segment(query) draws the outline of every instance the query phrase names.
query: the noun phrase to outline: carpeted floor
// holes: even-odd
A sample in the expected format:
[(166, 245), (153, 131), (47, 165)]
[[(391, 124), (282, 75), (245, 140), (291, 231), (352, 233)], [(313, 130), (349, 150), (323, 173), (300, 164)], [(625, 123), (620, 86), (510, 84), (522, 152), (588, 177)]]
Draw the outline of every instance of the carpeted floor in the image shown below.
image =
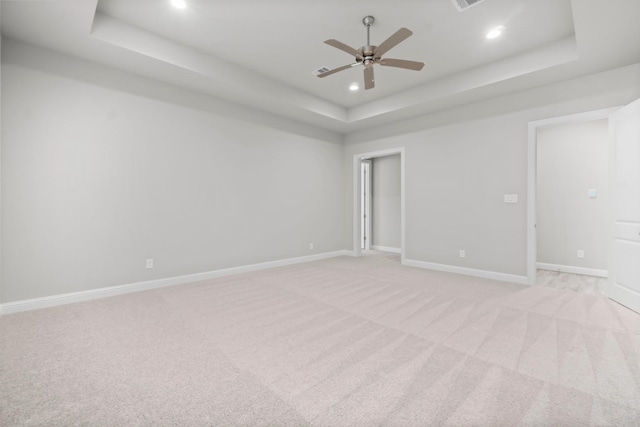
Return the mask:
[(45, 426), (255, 426), (438, 426), (527, 426), (640, 425), (640, 315), (602, 297), (537, 286), (528, 287), (400, 266), (397, 255), (374, 253), (359, 258), (343, 257), (47, 309), (0, 317), (0, 424), (4, 426), (40, 425)]

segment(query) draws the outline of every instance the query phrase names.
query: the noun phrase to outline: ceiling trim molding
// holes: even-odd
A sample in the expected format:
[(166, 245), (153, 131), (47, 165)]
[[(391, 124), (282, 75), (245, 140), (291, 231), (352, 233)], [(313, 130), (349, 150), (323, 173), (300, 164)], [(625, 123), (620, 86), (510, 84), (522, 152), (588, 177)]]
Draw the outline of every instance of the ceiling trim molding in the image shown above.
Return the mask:
[(316, 97), (291, 88), (273, 80), (191, 48), (100, 13), (95, 13), (90, 35), (105, 42), (119, 47), (195, 73), (218, 82), (217, 86), (224, 86), (225, 91), (233, 91), (234, 95), (249, 99), (254, 106), (272, 110), (275, 104), (288, 104), (325, 117), (346, 123), (347, 115), (346, 109)]
[(270, 111), (277, 107), (284, 109), (299, 109), (311, 115), (317, 115), (343, 125), (350, 125), (464, 93), (474, 89), (577, 60), (579, 56), (575, 34), (532, 50), (475, 68), (435, 80), (423, 85), (352, 108), (346, 108), (292, 88), (281, 83), (199, 51), (126, 23), (96, 11), (90, 33), (92, 37), (113, 45), (185, 70), (214, 81), (208, 91), (210, 95), (239, 99), (241, 103)]

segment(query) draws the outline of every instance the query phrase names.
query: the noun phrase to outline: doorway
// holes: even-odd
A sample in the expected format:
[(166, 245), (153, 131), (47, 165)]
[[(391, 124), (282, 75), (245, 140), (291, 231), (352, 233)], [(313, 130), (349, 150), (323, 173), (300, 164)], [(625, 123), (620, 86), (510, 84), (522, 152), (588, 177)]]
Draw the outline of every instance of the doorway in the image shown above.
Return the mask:
[(608, 273), (609, 251), (609, 209), (608, 191), (609, 187), (608, 138), (608, 117), (616, 108), (596, 111), (538, 121), (529, 123), (528, 254), (528, 283), (533, 286), (537, 282), (546, 286), (566, 288), (589, 293), (602, 295), (606, 294), (606, 278)]
[(400, 156), (396, 154), (391, 156), (378, 157), (371, 160), (371, 230), (370, 237), (371, 249), (384, 252), (400, 254), (400, 196), (401, 192), (400, 175)]
[(404, 183), (405, 167), (404, 147), (385, 150), (356, 154), (353, 159), (354, 186), (353, 231), (353, 256), (360, 256), (363, 249), (375, 249), (384, 250), (389, 248), (375, 244), (374, 219), (375, 213), (372, 213), (374, 196), (372, 191), (374, 184), (372, 178), (375, 179), (375, 160), (395, 156), (399, 159), (399, 179), (400, 187), (399, 204), (399, 245), (395, 245), (393, 252), (400, 253), (401, 262), (404, 263), (405, 255), (405, 187)]
[(371, 249), (371, 232), (372, 228), (371, 221), (372, 217), (371, 213), (372, 209), (371, 197), (372, 193), (371, 188), (372, 187), (371, 164), (372, 164), (370, 159), (360, 161), (360, 174), (361, 186), (360, 197), (361, 201), (360, 212), (360, 236), (361, 242), (359, 247), (363, 250), (367, 250)]
[(608, 273), (609, 219), (608, 210), (609, 204), (608, 119), (594, 120), (559, 124), (538, 128), (536, 142), (537, 147), (536, 160), (537, 274), (537, 285), (571, 290), (593, 295), (606, 295), (606, 278)]

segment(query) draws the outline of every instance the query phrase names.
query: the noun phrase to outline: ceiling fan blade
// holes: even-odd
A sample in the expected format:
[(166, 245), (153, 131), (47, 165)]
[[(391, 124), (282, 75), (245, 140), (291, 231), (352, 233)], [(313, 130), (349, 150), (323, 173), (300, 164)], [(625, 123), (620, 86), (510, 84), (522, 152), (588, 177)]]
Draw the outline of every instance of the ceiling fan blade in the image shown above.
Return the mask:
[(374, 88), (375, 84), (374, 83), (374, 74), (373, 67), (369, 66), (371, 67), (365, 67), (364, 72), (364, 76), (365, 90), (368, 89)]
[(406, 28), (400, 28), (400, 29), (377, 47), (374, 52), (374, 57), (379, 57), (413, 34), (411, 31)]
[(363, 57), (361, 53), (357, 50), (341, 42), (334, 39), (331, 39), (324, 41), (324, 43), (339, 49), (356, 57), (357, 58), (362, 59)]
[(379, 61), (380, 66), (387, 66), (413, 70), (418, 71), (424, 67), (424, 63), (415, 61), (396, 59), (384, 58)]
[(350, 64), (333, 69), (317, 75), (317, 77), (322, 78), (353, 67), (361, 64), (357, 62), (356, 63)]

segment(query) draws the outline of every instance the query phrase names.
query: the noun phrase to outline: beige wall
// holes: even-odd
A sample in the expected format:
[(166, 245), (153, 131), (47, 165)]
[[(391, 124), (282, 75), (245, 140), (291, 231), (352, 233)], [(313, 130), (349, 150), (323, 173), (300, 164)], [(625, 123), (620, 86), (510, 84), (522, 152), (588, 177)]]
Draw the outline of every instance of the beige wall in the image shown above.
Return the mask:
[[(0, 304), (4, 303), (4, 293), (2, 277), (2, 244), (1, 225), (0, 228)], [(0, 226), (2, 222), (2, 184), (1, 180), (2, 174), (2, 162), (0, 161)], [(2, 106), (0, 101), (0, 159), (1, 161), (2, 155)], [(0, 100), (2, 99), (2, 67), (0, 67)], [(2, 39), (0, 36), (0, 58), (2, 55)], [(0, 18), (1, 16), (2, 6), (0, 3)]]
[[(406, 259), (422, 262), (516, 276), (526, 281), (527, 269), (527, 154), (529, 122), (583, 112), (624, 105), (640, 97), (640, 64), (626, 67), (550, 86), (544, 86), (474, 104), (470, 104), (351, 134), (346, 137), (345, 158), (345, 179), (351, 182), (353, 174), (350, 159), (357, 154), (401, 147), (405, 148)], [(345, 193), (345, 247), (352, 247), (353, 190), (347, 185)], [(504, 194), (519, 194), (518, 204), (504, 204)], [(459, 258), (460, 249), (466, 250), (466, 258)]]
[[(405, 146), (406, 259), (522, 276), (526, 274), (527, 125), (531, 121), (626, 104), (640, 96), (640, 64), (433, 113), (416, 111), (416, 117), (348, 134), (344, 147), (339, 135), (102, 66), (13, 42), (2, 45), (2, 303), (175, 276), (343, 249), (353, 248), (353, 154)], [(519, 194), (519, 204), (503, 204), (503, 194)], [(147, 257), (156, 260), (154, 269), (144, 269)], [(466, 249), (467, 258), (458, 258), (459, 249)]]
[[(2, 77), (2, 262), (3, 302), (8, 302), (182, 275), (328, 252), (342, 249), (343, 187), (342, 145), (323, 139), (323, 132), (307, 129), (291, 124), (292, 131), (283, 130), (287, 123), (274, 121), (280, 130), (205, 110), (206, 98), (112, 69), (15, 43), (4, 44)], [(154, 269), (144, 268), (147, 257), (156, 260)]]

